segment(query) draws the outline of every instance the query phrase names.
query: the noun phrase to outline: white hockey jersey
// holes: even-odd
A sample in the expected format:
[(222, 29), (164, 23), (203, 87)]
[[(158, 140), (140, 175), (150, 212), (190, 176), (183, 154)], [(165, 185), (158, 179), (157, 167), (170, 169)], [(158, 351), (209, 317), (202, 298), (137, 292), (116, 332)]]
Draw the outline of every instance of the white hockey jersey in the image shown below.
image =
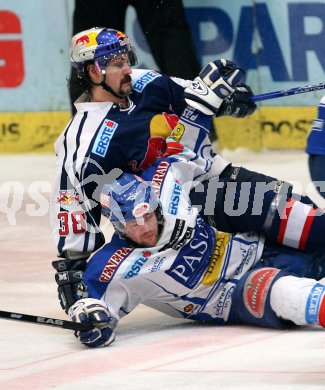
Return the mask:
[(238, 234), (234, 235), (217, 231), (205, 223), (198, 214), (198, 210), (189, 203), (188, 194), (195, 184), (213, 175), (214, 165), (219, 166), (217, 156), (212, 152), (206, 125), (210, 122), (189, 108), (181, 118), (172, 135), (166, 140), (171, 156), (159, 160), (150, 168), (143, 172), (142, 178), (151, 184), (160, 201), (164, 218), (163, 230), (155, 247), (145, 248), (134, 247), (127, 241), (114, 234), (111, 242), (107, 244), (92, 257), (85, 272), (84, 279), (91, 297), (104, 300), (116, 322), (141, 303), (154, 308), (172, 316), (203, 320), (227, 321), (231, 305), (231, 295), (239, 279), (260, 260), (263, 249), (263, 238), (255, 233)]

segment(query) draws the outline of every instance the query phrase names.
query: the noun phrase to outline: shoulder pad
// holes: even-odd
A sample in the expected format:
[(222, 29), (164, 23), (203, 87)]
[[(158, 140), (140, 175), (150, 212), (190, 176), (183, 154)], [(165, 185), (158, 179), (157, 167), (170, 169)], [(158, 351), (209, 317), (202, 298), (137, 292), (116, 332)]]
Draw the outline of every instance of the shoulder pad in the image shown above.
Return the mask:
[(134, 69), (132, 73), (132, 86), (134, 90), (138, 92), (142, 92), (145, 87), (154, 80), (160, 77), (162, 77), (162, 74), (154, 70), (153, 70)]

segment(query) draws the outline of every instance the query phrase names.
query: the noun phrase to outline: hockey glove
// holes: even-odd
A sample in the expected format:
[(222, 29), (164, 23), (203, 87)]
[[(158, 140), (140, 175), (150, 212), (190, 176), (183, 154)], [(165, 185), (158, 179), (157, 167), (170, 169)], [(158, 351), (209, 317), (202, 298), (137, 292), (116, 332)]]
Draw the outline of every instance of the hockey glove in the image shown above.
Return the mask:
[(79, 299), (88, 297), (87, 289), (82, 281), (83, 273), (86, 269), (87, 263), (86, 259), (78, 259), (74, 260), (70, 259), (64, 259), (60, 260), (52, 261), (52, 265), (57, 272), (55, 275), (55, 279), (58, 286), (58, 295), (62, 309), (63, 308), (67, 314), (68, 313), (68, 309)]
[(92, 323), (94, 327), (92, 330), (86, 331), (77, 331), (74, 333), (81, 343), (88, 347), (94, 348), (107, 346), (115, 340), (114, 327), (116, 320), (112, 317), (110, 315), (108, 308), (104, 306), (103, 302), (99, 300), (90, 298), (78, 300), (69, 310), (69, 315), (72, 321), (80, 323)]
[(224, 100), (219, 109), (216, 116), (218, 117), (223, 116), (230, 116), (238, 118), (242, 118), (246, 116), (250, 115), (254, 113), (257, 107), (256, 105), (250, 98), (254, 95), (252, 91), (248, 86), (244, 84), (240, 84), (240, 85), (236, 87), (235, 91)]
[(242, 81), (244, 74), (242, 70), (236, 67), (236, 65), (230, 61), (223, 59), (211, 62), (203, 68), (199, 75), (184, 91), (184, 97), (187, 104), (207, 115), (212, 115), (217, 113), (224, 99), (234, 92), (236, 86)]

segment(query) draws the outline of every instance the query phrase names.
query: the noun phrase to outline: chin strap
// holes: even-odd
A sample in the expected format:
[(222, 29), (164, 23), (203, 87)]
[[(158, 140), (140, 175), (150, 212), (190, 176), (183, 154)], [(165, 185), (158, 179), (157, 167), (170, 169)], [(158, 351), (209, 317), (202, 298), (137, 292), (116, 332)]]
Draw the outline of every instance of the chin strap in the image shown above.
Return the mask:
[(102, 82), (100, 83), (96, 83), (92, 81), (92, 84), (97, 86), (101, 86), (104, 90), (112, 94), (116, 97), (120, 99), (123, 99), (125, 96), (118, 95), (115, 91), (111, 90), (113, 89), (105, 83), (106, 79), (106, 74), (103, 74), (104, 78)]

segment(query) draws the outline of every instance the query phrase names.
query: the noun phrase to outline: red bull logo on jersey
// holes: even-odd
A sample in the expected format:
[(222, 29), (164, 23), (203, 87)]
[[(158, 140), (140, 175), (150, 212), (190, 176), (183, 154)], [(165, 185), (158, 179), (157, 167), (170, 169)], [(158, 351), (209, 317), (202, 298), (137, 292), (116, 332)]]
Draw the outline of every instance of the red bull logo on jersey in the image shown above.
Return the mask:
[(99, 281), (108, 283), (111, 279), (117, 270), (121, 263), (128, 255), (132, 250), (132, 248), (125, 247), (121, 247), (123, 248), (118, 249), (108, 260), (99, 278)]
[(172, 138), (177, 142), (179, 142), (181, 139), (185, 131), (185, 126), (181, 123), (177, 123), (177, 124), (174, 129), (171, 135), (171, 139)]
[(146, 152), (144, 157), (140, 164), (138, 164), (136, 160), (132, 160), (129, 164), (132, 168), (133, 171), (136, 172), (144, 170), (150, 167), (158, 158), (162, 157), (166, 149), (166, 143), (164, 139), (160, 137), (153, 137), (148, 139), (147, 144), (148, 144)]
[(169, 141), (167, 145), (166, 153), (165, 153), (164, 157), (168, 157), (174, 155), (180, 154), (184, 151), (184, 147), (181, 143), (177, 142), (171, 142)]
[(153, 116), (150, 122), (150, 135), (153, 137), (157, 137), (157, 136), (161, 137), (165, 139), (170, 135), (177, 124), (179, 119), (177, 115), (175, 114), (171, 114), (164, 112), (162, 114), (158, 114)]
[(118, 126), (119, 125), (115, 122), (111, 120), (107, 119), (105, 119), (98, 131), (96, 138), (93, 145), (92, 152), (92, 153), (102, 157), (106, 157), (105, 156), (109, 147), (109, 145)]
[(77, 194), (75, 190), (60, 190), (57, 198), (56, 203), (60, 204), (61, 207), (65, 209), (67, 209), (75, 205), (79, 204), (80, 200), (80, 196)]

